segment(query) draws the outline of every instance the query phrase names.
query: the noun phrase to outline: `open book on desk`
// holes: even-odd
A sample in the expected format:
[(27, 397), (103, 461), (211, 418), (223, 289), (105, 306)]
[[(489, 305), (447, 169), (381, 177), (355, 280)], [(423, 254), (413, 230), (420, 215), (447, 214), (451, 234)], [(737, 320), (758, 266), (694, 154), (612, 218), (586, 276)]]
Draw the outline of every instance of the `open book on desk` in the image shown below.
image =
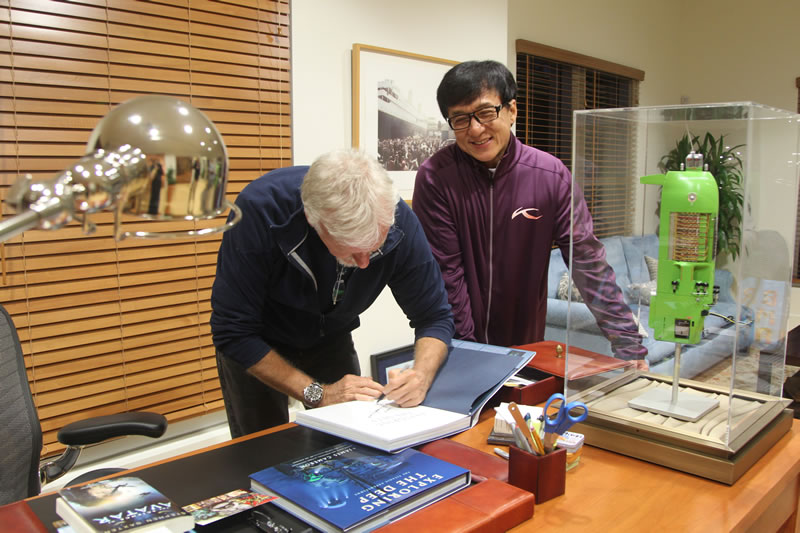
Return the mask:
[[(508, 378), (526, 366), (536, 353), (530, 351), (455, 340), (448, 356), (436, 376), (422, 405), (410, 408), (401, 408), (388, 400), (374, 401), (351, 401), (298, 412), (295, 419), (298, 424), (390, 452), (394, 452), (463, 431), (475, 425), (484, 406)], [(413, 345), (379, 355), (386, 355), (413, 360)]]

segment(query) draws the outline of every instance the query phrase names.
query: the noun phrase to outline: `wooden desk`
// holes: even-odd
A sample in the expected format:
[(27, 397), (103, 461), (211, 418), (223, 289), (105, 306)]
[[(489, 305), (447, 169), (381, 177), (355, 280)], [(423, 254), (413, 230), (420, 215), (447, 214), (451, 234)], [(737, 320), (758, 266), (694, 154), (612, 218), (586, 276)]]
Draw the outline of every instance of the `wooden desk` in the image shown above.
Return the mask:
[[(511, 531), (559, 532), (664, 531), (712, 533), (733, 531), (780, 532), (800, 531), (797, 512), (800, 493), (800, 421), (794, 420), (791, 430), (763, 457), (731, 487), (727, 485), (589, 446), (584, 446), (580, 464), (566, 474), (566, 494), (536, 506), (533, 518)], [(493, 446), (485, 442), (493, 423), (493, 417), (487, 416), (472, 429), (452, 438), (492, 454)]]
[[(707, 533), (734, 531), (780, 532), (798, 531), (797, 507), (800, 494), (800, 421), (794, 420), (791, 430), (733, 486), (726, 485), (585, 445), (579, 466), (567, 472), (566, 494), (536, 506), (533, 518), (511, 531), (564, 532), (670, 531)], [(290, 424), (129, 471), (156, 486), (182, 506), (238, 488), (247, 488), (249, 473), (301, 454), (335, 443), (340, 439)], [(452, 439), (491, 453), (494, 446), (485, 442), (491, 428), (493, 411), (484, 412), (478, 425)], [(54, 494), (29, 499), (28, 503), (48, 527), (56, 519)]]

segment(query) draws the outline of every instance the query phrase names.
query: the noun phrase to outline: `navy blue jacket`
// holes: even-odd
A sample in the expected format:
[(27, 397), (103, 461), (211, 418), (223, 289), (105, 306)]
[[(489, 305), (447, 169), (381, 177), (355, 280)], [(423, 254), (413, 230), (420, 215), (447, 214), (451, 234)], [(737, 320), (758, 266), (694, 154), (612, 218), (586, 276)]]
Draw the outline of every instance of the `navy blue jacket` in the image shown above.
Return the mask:
[(309, 167), (301, 166), (275, 170), (248, 184), (235, 201), (244, 214), (241, 222), (224, 234), (218, 256), (217, 269), (211, 297), (212, 310), (211, 325), (214, 345), (248, 369), (269, 352), (272, 343), (301, 350), (318, 345), (326, 338), (351, 331), (359, 326), (359, 315), (371, 305), (387, 285), (410, 321), (416, 337), (435, 337), (449, 345), (454, 331), (453, 319), (439, 268), (416, 216), (404, 201), (398, 201), (393, 225), (381, 250), (382, 254), (372, 258), (366, 269), (353, 268), (337, 306), (332, 306), (332, 291), (336, 275), (336, 261), (306, 220), (300, 196), (300, 185)]

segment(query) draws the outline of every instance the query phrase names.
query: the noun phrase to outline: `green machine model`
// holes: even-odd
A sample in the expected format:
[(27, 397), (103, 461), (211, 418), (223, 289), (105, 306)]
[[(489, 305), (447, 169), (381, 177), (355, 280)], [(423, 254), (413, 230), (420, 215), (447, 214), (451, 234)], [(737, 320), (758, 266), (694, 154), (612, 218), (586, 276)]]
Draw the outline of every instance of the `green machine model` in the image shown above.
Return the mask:
[(703, 155), (691, 151), (680, 171), (671, 171), (664, 175), (652, 175), (641, 177), (641, 183), (662, 185), (659, 234), (659, 250), (656, 294), (651, 297), (649, 321), (656, 339), (675, 343), (672, 386), (670, 391), (660, 388), (650, 388), (627, 403), (629, 407), (694, 422), (717, 407), (719, 400), (688, 390), (681, 391), (679, 386), (681, 348), (683, 344), (695, 344), (701, 341), (705, 317), (718, 298), (719, 288), (714, 286), (714, 278), (718, 206), (718, 188), (715, 177), (703, 168)]
[(714, 286), (718, 205), (718, 187), (713, 175), (703, 169), (703, 155), (692, 152), (687, 157), (684, 169), (663, 174), (641, 177), (641, 183), (662, 185), (660, 213), (658, 270), (656, 295), (651, 298), (649, 325), (653, 328), (655, 339), (685, 344), (695, 344), (699, 342), (708, 310), (716, 301), (719, 289)]

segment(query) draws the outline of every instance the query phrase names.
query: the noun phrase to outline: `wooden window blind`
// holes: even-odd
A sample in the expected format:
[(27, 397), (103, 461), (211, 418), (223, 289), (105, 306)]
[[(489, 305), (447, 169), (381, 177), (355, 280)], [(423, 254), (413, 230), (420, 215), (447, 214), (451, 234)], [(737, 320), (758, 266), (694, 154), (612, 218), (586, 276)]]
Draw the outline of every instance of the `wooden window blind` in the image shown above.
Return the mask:
[[(268, 170), (291, 164), (289, 1), (245, 0), (0, 0), (0, 194), (5, 199), (9, 186), (26, 173), (49, 180), (83, 156), (90, 133), (112, 106), (146, 92), (177, 96), (203, 111), (218, 127), (228, 148), (230, 173), (227, 194), (231, 202), (244, 185)], [(6, 307), (17, 326), (44, 435), (44, 456), (57, 452), (56, 431), (65, 424), (85, 417), (135, 410), (163, 412), (171, 422), (222, 408), (209, 324), (211, 288), (221, 236), (163, 241), (129, 239), (117, 242), (112, 239), (112, 214), (103, 212), (92, 216), (98, 231), (88, 237), (77, 222), (56, 231), (30, 230), (0, 245), (0, 303)], [(221, 224), (225, 218), (200, 223), (147, 221), (127, 217), (126, 230), (178, 231)], [(14, 215), (4, 205), (3, 217)]]
[[(516, 133), (522, 142), (553, 154), (572, 170), (573, 110), (629, 107), (637, 106), (639, 84), (644, 78), (644, 72), (635, 69), (528, 41), (518, 40), (516, 44), (517, 53), (518, 113)], [(583, 184), (583, 192), (594, 222), (595, 234), (600, 237), (630, 233), (633, 224), (634, 200), (633, 190), (636, 184), (631, 157), (635, 152), (633, 131), (629, 125), (601, 125), (590, 123), (585, 136), (588, 146), (582, 148), (588, 156), (603, 154), (590, 159), (596, 164), (590, 169), (583, 169), (586, 179)]]

